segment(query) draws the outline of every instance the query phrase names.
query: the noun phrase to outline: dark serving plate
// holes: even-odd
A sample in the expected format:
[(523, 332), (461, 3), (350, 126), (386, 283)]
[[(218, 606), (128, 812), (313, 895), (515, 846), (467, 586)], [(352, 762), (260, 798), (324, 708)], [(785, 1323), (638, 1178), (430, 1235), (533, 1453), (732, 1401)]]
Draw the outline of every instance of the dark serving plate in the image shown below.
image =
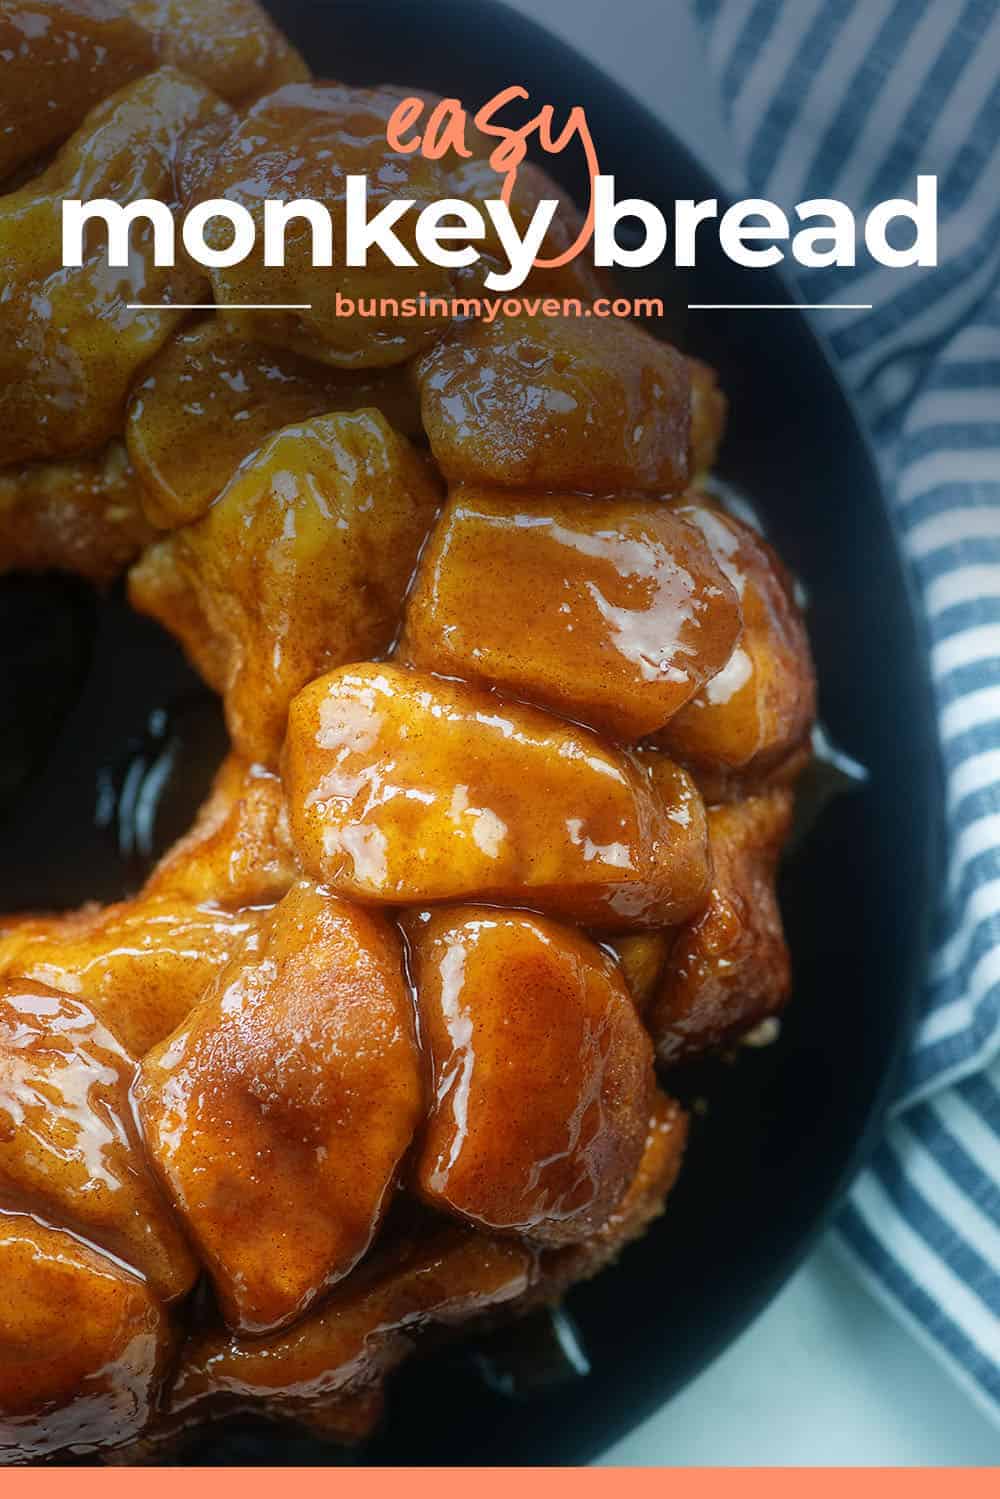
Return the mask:
[[(785, 870), (784, 902), (796, 973), (796, 995), (779, 1042), (704, 1081), (709, 1109), (697, 1122), (685, 1171), (664, 1219), (610, 1271), (569, 1298), (593, 1367), (589, 1376), (531, 1400), (511, 1402), (474, 1377), (469, 1356), (454, 1349), (409, 1367), (393, 1383), (384, 1432), (354, 1460), (393, 1464), (584, 1463), (661, 1405), (733, 1339), (775, 1294), (834, 1210), (877, 1131), (895, 1063), (908, 1032), (925, 954), (938, 789), (923, 653), (900, 554), (864, 435), (818, 341), (800, 313), (686, 313), (688, 302), (788, 302), (789, 291), (774, 273), (738, 269), (705, 237), (696, 271), (644, 273), (643, 289), (666, 297), (668, 335), (717, 365), (733, 407), (721, 471), (754, 499), (776, 544), (807, 586), (823, 718), (834, 740), (870, 770), (869, 784), (825, 813)], [(102, 601), (63, 581), (7, 580), (0, 589), (0, 661), (6, 681), (0, 757), (0, 804), (5, 808), (0, 910), (115, 896), (131, 885), (144, 846), (188, 819), (220, 750), (217, 717), (193, 696), (196, 685), (173, 646), (149, 623), (130, 616), (118, 595)], [(361, 83), (404, 82), (479, 102), (516, 80), (540, 103), (585, 104), (605, 172), (615, 172), (620, 194), (660, 201), (726, 195), (670, 133), (615, 84), (532, 22), (485, 0), (272, 0), (273, 10), (319, 72)], [(330, 1463), (345, 1459), (318, 1443), (261, 1426), (208, 1429), (194, 1456), (206, 1463)], [(151, 827), (152, 789), (172, 758), (174, 798)]]

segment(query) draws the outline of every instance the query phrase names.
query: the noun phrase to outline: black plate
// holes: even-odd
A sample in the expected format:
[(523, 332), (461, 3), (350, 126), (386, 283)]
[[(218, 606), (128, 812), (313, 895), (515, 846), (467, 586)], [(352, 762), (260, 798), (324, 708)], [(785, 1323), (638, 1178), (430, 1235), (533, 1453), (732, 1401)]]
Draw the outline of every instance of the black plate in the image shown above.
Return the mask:
[[(643, 285), (668, 298), (670, 335), (718, 366), (733, 409), (721, 472), (753, 496), (780, 551), (807, 584), (824, 719), (834, 739), (871, 770), (870, 786), (827, 812), (787, 872), (784, 900), (796, 972), (796, 996), (778, 1046), (749, 1056), (710, 1085), (708, 1115), (698, 1122), (684, 1175), (665, 1218), (621, 1264), (569, 1298), (593, 1364), (592, 1375), (570, 1387), (527, 1403), (505, 1401), (472, 1377), (468, 1360), (453, 1352), (406, 1371), (393, 1384), (387, 1428), (361, 1460), (394, 1464), (584, 1463), (668, 1399), (736, 1336), (776, 1292), (828, 1219), (870, 1144), (911, 1019), (925, 954), (938, 783), (923, 652), (897, 545), (866, 441), (821, 347), (799, 312), (685, 314), (687, 302), (787, 302), (788, 290), (774, 273), (739, 270), (705, 237), (696, 271), (646, 274)], [(406, 82), (479, 102), (515, 80), (559, 110), (584, 103), (606, 172), (615, 173), (620, 194), (660, 201), (726, 195), (671, 134), (616, 85), (533, 23), (487, 0), (291, 0), (271, 7), (319, 72), (362, 83)], [(6, 827), (0, 907), (115, 893), (129, 878), (107, 830), (93, 827), (95, 778), (134, 736), (140, 759), (159, 753), (148, 714), (192, 685), (173, 648), (114, 600), (101, 606), (90, 675), (44, 767)], [(202, 1463), (322, 1463), (341, 1460), (326, 1447), (271, 1431), (226, 1433), (216, 1428), (196, 1453)], [(80, 664), (66, 646), (75, 595), (55, 600), (54, 666), (69, 693)], [(191, 769), (190, 799), (203, 784), (204, 770)]]

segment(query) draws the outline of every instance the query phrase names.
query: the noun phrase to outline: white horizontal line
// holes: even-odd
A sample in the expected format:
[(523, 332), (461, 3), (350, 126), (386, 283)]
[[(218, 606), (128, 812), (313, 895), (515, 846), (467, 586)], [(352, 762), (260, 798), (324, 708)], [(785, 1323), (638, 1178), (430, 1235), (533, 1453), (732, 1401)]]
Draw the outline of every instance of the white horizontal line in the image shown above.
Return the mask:
[(267, 310), (284, 311), (312, 310), (312, 304), (221, 304), (217, 303), (203, 304), (136, 304), (127, 304), (127, 310), (171, 311), (178, 310), (207, 310), (211, 311), (224, 310), (263, 311)]
[(872, 310), (873, 304), (836, 304), (825, 303), (821, 304), (688, 304), (688, 310)]

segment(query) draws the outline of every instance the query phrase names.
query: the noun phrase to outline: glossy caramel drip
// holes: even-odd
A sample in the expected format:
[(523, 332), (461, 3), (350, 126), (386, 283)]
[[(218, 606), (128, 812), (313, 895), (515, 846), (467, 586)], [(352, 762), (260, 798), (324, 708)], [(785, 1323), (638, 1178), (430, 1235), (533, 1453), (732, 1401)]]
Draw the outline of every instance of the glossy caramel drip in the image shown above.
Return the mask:
[(43, 1226), (28, 1216), (0, 1214), (0, 1275), (5, 1291), (0, 1303), (0, 1466), (72, 1452), (88, 1456), (137, 1436), (151, 1421), (171, 1351), (171, 1331), (159, 1303), (138, 1277), (66, 1233)]
[(141, 1056), (176, 1027), (194, 1006), (215, 974), (257, 937), (263, 913), (253, 908), (233, 912), (212, 904), (201, 904), (165, 895), (138, 899), (103, 908), (90, 907), (66, 915), (12, 918), (0, 922), (0, 978), (28, 978), (85, 999), (96, 1015), (133, 1056)]
[(654, 1089), (649, 1041), (630, 1001), (617, 965), (582, 935), (539, 917), (483, 907), (457, 907), (442, 913), (426, 912), (407, 921), (422, 1037), (430, 1061), (431, 1103), (414, 1176), (423, 1200), (489, 1229), (516, 1230), (536, 1242), (559, 1244), (585, 1240), (603, 1225), (639, 1167)]
[(401, 905), (474, 899), (540, 908), (586, 925), (625, 929), (676, 924), (702, 907), (709, 882), (703, 828), (685, 812), (686, 789), (675, 788), (669, 804), (637, 760), (579, 727), (477, 689), (386, 664), (343, 668), (311, 684), (292, 703), (283, 768), (294, 846), (307, 873), (349, 898)]
[(156, 1294), (166, 1300), (176, 1300), (192, 1287), (198, 1268), (180, 1229), (150, 1177), (129, 1101), (136, 1063), (81, 1001), (21, 978), (0, 985), (0, 1203), (13, 1203), (78, 1233), (140, 1270)]
[(294, 887), (265, 922), (256, 948), (226, 966), (177, 1030), (143, 1060), (136, 1090), (137, 1108), (153, 1163), (214, 1280), (227, 1322), (238, 1330), (259, 1335), (292, 1321), (355, 1266), (372, 1242), (394, 1186), (396, 1170), (417, 1126), (423, 1101), (412, 1014), (397, 933), (379, 919), (303, 883)]
[(416, 667), (490, 686), (587, 724), (617, 739), (634, 743), (655, 733), (727, 664), (741, 636), (742, 619), (736, 594), (699, 533), (658, 501), (588, 500), (572, 495), (516, 495), (461, 486), (454, 491), (425, 552), (409, 604), (400, 655)]

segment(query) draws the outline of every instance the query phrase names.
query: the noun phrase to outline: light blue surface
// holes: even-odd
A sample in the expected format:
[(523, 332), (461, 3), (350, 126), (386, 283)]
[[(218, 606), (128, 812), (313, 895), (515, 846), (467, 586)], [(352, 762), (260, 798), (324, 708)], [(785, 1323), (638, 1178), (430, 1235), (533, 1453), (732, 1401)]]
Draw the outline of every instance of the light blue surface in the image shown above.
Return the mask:
[[(827, 1245), (817, 1252), (746, 1335), (671, 1404), (608, 1455), (609, 1463), (689, 1465), (822, 1464), (924, 1465), (1000, 1463), (1000, 1434), (929, 1352), (844, 1269)], [(686, 0), (544, 0), (510, 0), (588, 54), (666, 120), (727, 181), (736, 177), (726, 132)], [(649, 36), (664, 37), (669, 26), (670, 48), (648, 46)]]
[(816, 1253), (746, 1334), (675, 1400), (607, 1454), (604, 1463), (632, 1466), (992, 1466), (1000, 1461), (1000, 1434), (967, 1396), (891, 1315), (878, 1306), (828, 1246)]

